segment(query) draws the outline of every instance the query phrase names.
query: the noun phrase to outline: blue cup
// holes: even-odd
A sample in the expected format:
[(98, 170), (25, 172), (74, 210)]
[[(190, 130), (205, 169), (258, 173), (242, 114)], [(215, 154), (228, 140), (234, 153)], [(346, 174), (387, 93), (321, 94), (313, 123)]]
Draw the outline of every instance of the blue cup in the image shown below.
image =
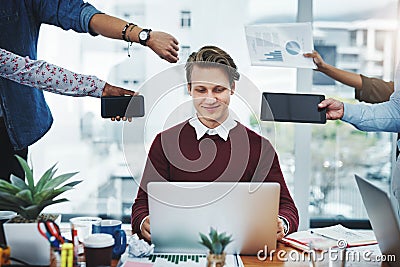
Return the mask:
[(112, 235), (115, 241), (112, 251), (112, 258), (115, 259), (119, 259), (120, 256), (125, 252), (127, 243), (125, 231), (121, 229), (122, 223), (121, 221), (117, 220), (102, 220), (100, 224), (101, 225), (93, 225), (93, 232), (98, 233), (103, 233)]

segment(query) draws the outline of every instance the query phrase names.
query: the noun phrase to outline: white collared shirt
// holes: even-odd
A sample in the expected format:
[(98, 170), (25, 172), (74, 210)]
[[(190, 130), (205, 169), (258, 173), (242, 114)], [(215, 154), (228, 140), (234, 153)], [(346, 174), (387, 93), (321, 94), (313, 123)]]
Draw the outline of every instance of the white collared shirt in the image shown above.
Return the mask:
[(215, 128), (212, 129), (207, 127), (199, 120), (198, 116), (193, 117), (189, 120), (189, 124), (195, 129), (196, 133), (197, 140), (201, 139), (205, 134), (212, 135), (218, 135), (225, 141), (227, 141), (230, 130), (237, 126), (237, 122), (232, 118), (233, 117), (229, 114), (226, 120), (221, 124)]

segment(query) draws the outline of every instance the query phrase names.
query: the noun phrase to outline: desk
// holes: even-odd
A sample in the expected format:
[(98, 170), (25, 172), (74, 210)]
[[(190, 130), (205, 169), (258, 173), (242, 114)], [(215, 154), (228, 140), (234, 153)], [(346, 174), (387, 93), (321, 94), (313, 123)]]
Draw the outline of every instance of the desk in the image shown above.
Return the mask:
[[(259, 266), (277, 267), (290, 266), (307, 267), (311, 266), (308, 260), (302, 261), (295, 261), (291, 259), (288, 255), (292, 254), (301, 255), (302, 252), (293, 248), (284, 245), (278, 242), (277, 251), (284, 251), (286, 256), (283, 257), (288, 259), (286, 261), (280, 260), (276, 253), (271, 261), (269, 258), (264, 261), (261, 261), (254, 256), (243, 256), (241, 257), (245, 267), (261, 267)], [(390, 266), (386, 263), (376, 262), (369, 262), (361, 259), (360, 261), (350, 261), (346, 263), (346, 266), (358, 267), (369, 266), (373, 267), (374, 266), (379, 266), (386, 267)], [(340, 262), (334, 262), (330, 264), (328, 255), (323, 261), (317, 261), (315, 265), (316, 267), (323, 266), (341, 266)]]
[[(289, 266), (294, 267), (292, 266), (299, 267), (309, 267), (310, 263), (306, 260), (307, 261), (296, 261), (291, 260), (289, 256), (287, 261), (281, 261), (278, 257), (276, 253), (271, 262), (269, 258), (264, 261), (259, 260), (256, 256), (241, 256), (243, 262), (245, 267), (266, 267), (264, 266), (273, 267), (280, 267)], [(346, 266), (359, 267), (369, 266), (374, 267), (379, 267), (377, 266), (386, 267), (390, 266), (386, 263), (368, 262), (360, 260), (360, 262), (352, 261), (347, 263)], [(278, 242), (277, 251), (285, 251), (286, 255), (289, 255), (289, 253), (298, 253), (300, 256), (302, 252), (295, 249), (284, 245)], [(329, 259), (327, 256), (324, 261), (320, 261), (316, 263), (315, 267), (326, 266), (333, 266), (331, 267), (340, 266), (340, 262), (333, 262), (333, 264), (329, 264)], [(111, 267), (115, 267), (117, 265), (117, 261), (113, 260)]]
[[(286, 266), (305, 267), (309, 267), (310, 265), (307, 257), (306, 260), (295, 261), (290, 257), (287, 256), (291, 254), (301, 255), (302, 252), (293, 248), (280, 243), (279, 242), (276, 251), (284, 251), (282, 253), (286, 253), (286, 256), (287, 257), (282, 257), (283, 254), (280, 254), (280, 259), (277, 252), (273, 254), (272, 261), (269, 257), (264, 261), (259, 260), (256, 256), (241, 256), (243, 262), (246, 267), (266, 267), (264, 266), (273, 267), (282, 267)], [(386, 267), (390, 266), (386, 263), (374, 262), (369, 262), (361, 260), (359, 261), (349, 261), (345, 266), (360, 267), (366, 266), (369, 267), (379, 267), (377, 266)], [(335, 262), (330, 265), (328, 256), (327, 255), (323, 261), (317, 261), (315, 266), (317, 267), (324, 266), (328, 267), (329, 266), (335, 267), (336, 266), (340, 267), (340, 262)], [(113, 259), (111, 267), (115, 267), (119, 261)], [(132, 235), (131, 231), (128, 227), (124, 227), (128, 235)], [(281, 258), (287, 258), (287, 261), (283, 261)], [(359, 247), (362, 249), (366, 249), (369, 247)], [(56, 265), (50, 265), (53, 266), (58, 266)], [(80, 258), (81, 260), (84, 258)]]

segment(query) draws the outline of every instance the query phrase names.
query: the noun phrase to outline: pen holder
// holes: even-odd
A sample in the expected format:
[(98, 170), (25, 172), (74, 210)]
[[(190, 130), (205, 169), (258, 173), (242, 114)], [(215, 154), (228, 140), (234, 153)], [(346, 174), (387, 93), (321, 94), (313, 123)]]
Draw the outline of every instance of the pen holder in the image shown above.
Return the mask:
[(207, 257), (207, 267), (223, 267), (225, 264), (226, 254), (224, 253), (222, 254), (209, 254)]

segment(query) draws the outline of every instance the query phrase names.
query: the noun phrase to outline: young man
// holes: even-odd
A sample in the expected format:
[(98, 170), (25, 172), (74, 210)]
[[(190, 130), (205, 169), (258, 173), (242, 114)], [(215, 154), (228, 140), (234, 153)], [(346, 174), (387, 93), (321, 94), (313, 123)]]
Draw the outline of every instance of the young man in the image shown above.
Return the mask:
[(229, 111), (230, 97), (235, 93), (235, 83), (240, 76), (233, 60), (227, 53), (215, 46), (205, 46), (197, 52), (191, 54), (186, 64), (187, 87), (197, 114), (191, 119), (175, 126), (157, 135), (151, 147), (139, 190), (135, 202), (132, 207), (132, 215), (131, 222), (133, 231), (146, 240), (151, 240), (148, 206), (147, 183), (151, 181), (169, 181), (180, 182), (184, 181), (203, 182), (219, 181), (230, 182), (278, 182), (281, 188), (279, 214), (277, 226), (277, 239), (281, 239), (286, 234), (297, 230), (298, 224), (298, 212), (288, 190), (281, 171), (277, 155), (270, 142), (233, 119)]

